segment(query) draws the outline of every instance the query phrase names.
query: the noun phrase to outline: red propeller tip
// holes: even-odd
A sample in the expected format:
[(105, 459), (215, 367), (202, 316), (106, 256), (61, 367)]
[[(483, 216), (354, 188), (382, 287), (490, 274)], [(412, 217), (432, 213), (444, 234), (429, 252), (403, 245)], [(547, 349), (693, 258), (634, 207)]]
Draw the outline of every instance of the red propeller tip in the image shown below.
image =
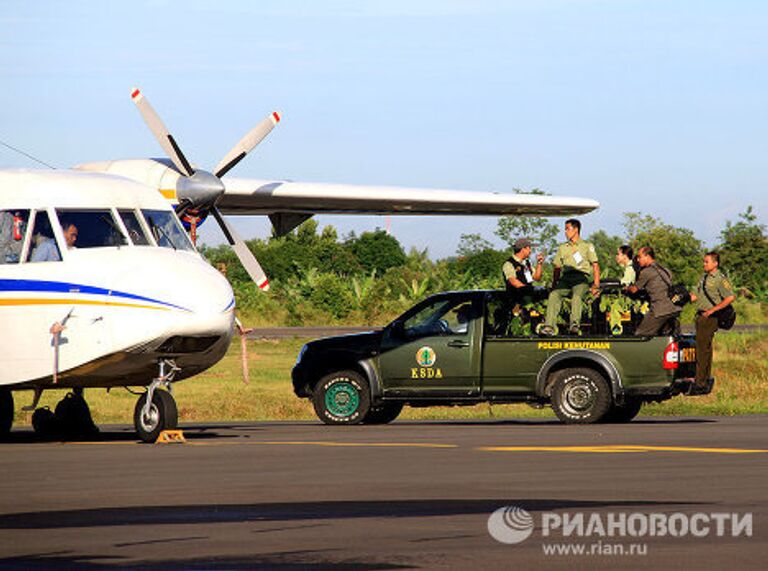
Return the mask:
[(258, 284), (260, 288), (261, 289), (265, 291), (269, 290), (270, 286), (269, 282), (270, 281), (266, 280), (265, 281), (259, 284)]
[(135, 89), (132, 93), (131, 95), (132, 99), (136, 99), (141, 93), (139, 89)]
[(274, 111), (272, 115), (276, 122), (279, 122), (281, 119), (281, 117), (279, 113)]

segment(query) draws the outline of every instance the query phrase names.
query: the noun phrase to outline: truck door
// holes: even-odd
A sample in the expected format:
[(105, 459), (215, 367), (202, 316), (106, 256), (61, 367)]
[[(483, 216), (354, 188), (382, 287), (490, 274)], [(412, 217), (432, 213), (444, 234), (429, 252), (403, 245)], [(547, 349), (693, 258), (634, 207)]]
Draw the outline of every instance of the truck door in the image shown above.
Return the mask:
[(477, 296), (472, 297), (451, 295), (444, 297), (432, 298), (414, 308), (385, 330), (381, 345), (380, 364), (384, 394), (392, 396), (398, 395), (441, 396), (470, 396), (479, 394), (481, 326), (482, 328), (481, 304)]

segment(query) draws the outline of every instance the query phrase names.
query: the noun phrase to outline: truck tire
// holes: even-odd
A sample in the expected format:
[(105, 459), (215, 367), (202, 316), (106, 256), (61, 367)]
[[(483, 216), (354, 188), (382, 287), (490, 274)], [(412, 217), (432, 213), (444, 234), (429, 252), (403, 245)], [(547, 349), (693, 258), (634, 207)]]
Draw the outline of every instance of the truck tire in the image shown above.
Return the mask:
[(587, 368), (571, 368), (556, 372), (553, 382), (551, 393), (552, 406), (556, 414), (561, 421), (568, 424), (590, 424), (600, 421), (611, 408), (612, 400), (610, 388), (603, 376), (593, 369)]
[(639, 398), (625, 398), (625, 401), (623, 405), (619, 405), (613, 404), (609, 411), (603, 418), (601, 422), (608, 423), (626, 423), (635, 418), (640, 411), (643, 403)]
[(379, 406), (370, 409), (363, 422), (366, 424), (387, 424), (395, 420), (399, 415), (403, 407), (403, 403), (387, 402)]
[(370, 410), (370, 391), (367, 381), (359, 374), (353, 371), (346, 370), (332, 373), (323, 377), (316, 386), (312, 398), (315, 411), (319, 419), (328, 425), (343, 425), (358, 424), (364, 421)]

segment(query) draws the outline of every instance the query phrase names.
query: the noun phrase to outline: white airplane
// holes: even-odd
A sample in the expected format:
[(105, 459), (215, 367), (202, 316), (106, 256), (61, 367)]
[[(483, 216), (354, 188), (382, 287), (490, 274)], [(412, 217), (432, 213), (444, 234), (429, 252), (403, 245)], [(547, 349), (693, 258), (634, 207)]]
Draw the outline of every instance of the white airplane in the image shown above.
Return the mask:
[(265, 291), (270, 284), (258, 261), (224, 218), (224, 214), (268, 214), (278, 235), (285, 234), (316, 213), (374, 214), (519, 215), (563, 216), (585, 213), (599, 207), (595, 200), (566, 197), (238, 179), (221, 178), (269, 134), (281, 117), (273, 112), (239, 141), (211, 173), (190, 164), (174, 139), (138, 88), (131, 95), (141, 114), (170, 159), (121, 160), (84, 164), (69, 170), (0, 170), (0, 324), (0, 436), (11, 430), (14, 413), (13, 390), (34, 390), (31, 410), (36, 407), (44, 390), (73, 389), (80, 399), (84, 388), (145, 387), (134, 409), (134, 425), (141, 440), (154, 441), (162, 430), (176, 428), (178, 415), (170, 383), (201, 373), (223, 358), (233, 334), (235, 300), (230, 284), (199, 255), (179, 219), (189, 222), (192, 239), (200, 220), (212, 213), (249, 275)]

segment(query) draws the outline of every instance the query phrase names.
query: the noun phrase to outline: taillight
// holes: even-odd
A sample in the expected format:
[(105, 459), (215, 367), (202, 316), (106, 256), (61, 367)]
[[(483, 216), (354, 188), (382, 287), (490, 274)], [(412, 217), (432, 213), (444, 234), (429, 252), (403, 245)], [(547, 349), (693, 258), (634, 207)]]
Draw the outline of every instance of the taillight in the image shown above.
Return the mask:
[(679, 352), (679, 347), (677, 342), (671, 342), (666, 348), (664, 352), (663, 359), (663, 369), (678, 369), (680, 357)]

